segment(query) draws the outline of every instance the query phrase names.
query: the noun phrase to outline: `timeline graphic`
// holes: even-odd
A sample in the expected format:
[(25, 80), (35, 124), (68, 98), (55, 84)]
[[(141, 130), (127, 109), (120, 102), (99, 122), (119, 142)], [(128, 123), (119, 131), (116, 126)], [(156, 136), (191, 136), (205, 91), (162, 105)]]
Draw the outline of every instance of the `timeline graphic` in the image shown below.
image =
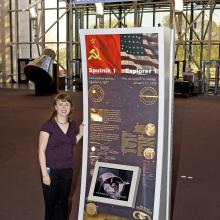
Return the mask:
[(102, 87), (98, 85), (92, 85), (89, 89), (89, 97), (91, 101), (97, 103), (97, 102), (101, 102), (104, 98), (104, 91)]

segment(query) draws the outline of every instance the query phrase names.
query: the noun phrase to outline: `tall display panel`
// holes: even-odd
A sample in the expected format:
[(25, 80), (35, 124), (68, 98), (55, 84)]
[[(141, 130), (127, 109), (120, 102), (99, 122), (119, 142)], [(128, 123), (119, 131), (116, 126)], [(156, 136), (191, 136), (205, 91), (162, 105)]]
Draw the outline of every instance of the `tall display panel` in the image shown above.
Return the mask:
[(106, 219), (111, 220), (130, 220), (134, 219), (151, 220), (169, 220), (170, 194), (172, 123), (173, 79), (173, 49), (174, 41), (173, 31), (167, 28), (158, 27), (153, 28), (108, 29), (80, 30), (82, 59), (83, 91), (84, 119), (85, 129), (83, 143), (83, 158), (80, 205), (78, 220)]

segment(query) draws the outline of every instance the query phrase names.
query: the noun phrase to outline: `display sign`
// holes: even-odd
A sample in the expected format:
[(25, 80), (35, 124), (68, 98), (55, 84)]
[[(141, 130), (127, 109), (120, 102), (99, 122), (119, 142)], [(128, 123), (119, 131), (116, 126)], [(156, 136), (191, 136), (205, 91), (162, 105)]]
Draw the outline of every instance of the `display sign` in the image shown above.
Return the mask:
[(159, 28), (146, 28), (87, 30), (80, 30), (81, 42), (83, 77), (83, 88), (84, 122), (86, 126), (83, 145), (83, 160), (80, 207), (78, 219), (88, 220), (92, 217), (129, 220), (133, 219), (160, 220), (169, 219), (170, 173), (171, 136), (172, 92), (173, 36), (171, 29), (157, 27)]
[(101, 2), (103, 3), (107, 3), (122, 2), (127, 2), (130, 0), (72, 0), (72, 3), (75, 4), (93, 4)]

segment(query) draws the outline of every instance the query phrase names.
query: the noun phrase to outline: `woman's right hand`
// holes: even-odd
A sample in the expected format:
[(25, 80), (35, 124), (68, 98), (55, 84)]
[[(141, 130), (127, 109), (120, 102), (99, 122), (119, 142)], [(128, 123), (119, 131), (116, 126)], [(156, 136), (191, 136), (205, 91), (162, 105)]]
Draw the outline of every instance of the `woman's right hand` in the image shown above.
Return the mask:
[(46, 185), (50, 186), (51, 182), (50, 176), (49, 175), (45, 175), (44, 177), (43, 175), (43, 183)]

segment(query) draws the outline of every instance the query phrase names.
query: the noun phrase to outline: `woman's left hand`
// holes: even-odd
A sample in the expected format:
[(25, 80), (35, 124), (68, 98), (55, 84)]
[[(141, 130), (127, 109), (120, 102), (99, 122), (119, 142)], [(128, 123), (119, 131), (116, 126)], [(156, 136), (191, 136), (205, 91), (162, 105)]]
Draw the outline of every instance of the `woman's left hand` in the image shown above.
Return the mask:
[(76, 142), (77, 144), (79, 140), (83, 137), (84, 123), (82, 123), (79, 127), (79, 132), (76, 136)]

